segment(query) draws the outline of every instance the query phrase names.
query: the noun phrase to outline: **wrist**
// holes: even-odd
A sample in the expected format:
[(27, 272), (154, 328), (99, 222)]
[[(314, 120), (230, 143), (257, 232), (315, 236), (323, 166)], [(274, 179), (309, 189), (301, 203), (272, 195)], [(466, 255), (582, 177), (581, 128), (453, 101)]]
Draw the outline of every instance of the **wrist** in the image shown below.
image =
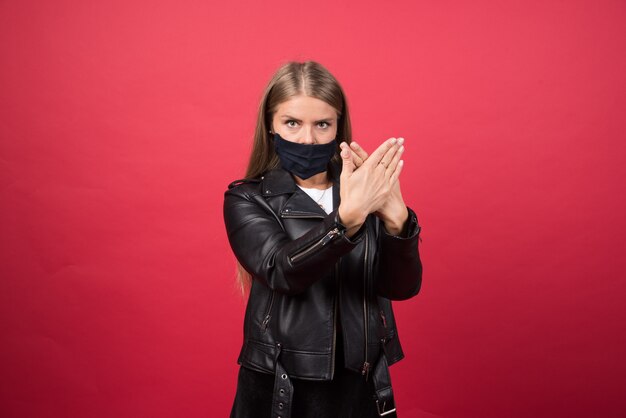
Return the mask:
[(403, 230), (403, 226), (391, 225), (387, 223), (384, 223), (384, 227), (388, 234), (394, 236), (400, 236)]
[(384, 226), (388, 233), (392, 235), (400, 235), (404, 230), (408, 220), (409, 216), (408, 210), (405, 205), (403, 209), (398, 215), (392, 217), (383, 219)]
[(342, 203), (341, 203), (338, 209), (338, 217), (340, 222), (349, 230), (358, 229), (364, 222), (366, 216), (359, 211), (348, 207)]

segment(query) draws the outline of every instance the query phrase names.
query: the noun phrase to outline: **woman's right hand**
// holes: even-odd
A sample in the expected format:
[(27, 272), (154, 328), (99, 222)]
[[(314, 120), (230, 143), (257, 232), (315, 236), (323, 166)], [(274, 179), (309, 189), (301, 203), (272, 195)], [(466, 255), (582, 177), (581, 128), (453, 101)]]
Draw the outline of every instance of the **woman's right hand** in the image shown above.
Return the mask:
[(347, 235), (350, 236), (360, 228), (368, 214), (375, 212), (382, 206), (388, 198), (392, 189), (400, 174), (403, 164), (400, 159), (401, 155), (398, 151), (399, 147), (396, 138), (390, 138), (379, 146), (362, 164), (357, 170), (354, 162), (352, 153), (348, 144), (344, 142), (340, 143), (343, 166), (340, 179), (341, 185), (340, 191), (341, 201), (338, 211), (340, 220), (348, 229)]

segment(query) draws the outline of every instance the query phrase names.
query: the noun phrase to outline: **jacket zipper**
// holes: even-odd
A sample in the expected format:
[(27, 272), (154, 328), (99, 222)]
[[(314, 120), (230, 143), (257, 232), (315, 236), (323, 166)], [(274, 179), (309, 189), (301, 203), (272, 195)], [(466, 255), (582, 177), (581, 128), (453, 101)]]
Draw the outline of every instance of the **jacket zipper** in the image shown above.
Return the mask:
[(295, 213), (289, 213), (283, 212), (280, 214), (281, 218), (303, 218), (320, 219), (324, 219), (324, 216), (318, 214), (308, 213), (303, 213), (299, 214)]
[(369, 271), (367, 266), (368, 252), (368, 235), (366, 230), (365, 233), (365, 244), (364, 267), (364, 282), (363, 299), (364, 321), (365, 352), (365, 356), (364, 361), (361, 372), (367, 382), (369, 375), (370, 368), (370, 364), (368, 361), (368, 315), (367, 292), (367, 280)]
[(322, 247), (332, 240), (335, 237), (340, 234), (339, 228), (335, 227), (335, 228), (331, 229), (328, 233), (316, 242), (308, 247), (300, 251), (289, 258), (292, 263), (295, 263), (302, 258), (305, 257), (312, 252)]
[(337, 283), (338, 291), (334, 304), (333, 319), (333, 342), (332, 346), (331, 369), (331, 381), (334, 377), (335, 372), (336, 352), (336, 345), (337, 323), (337, 307), (339, 302), (341, 291), (341, 282), (339, 279), (339, 261), (335, 265), (335, 278)]
[(266, 330), (271, 316), (271, 310), (273, 305), (275, 292), (273, 290), (271, 294), (269, 306), (266, 312), (266, 314), (261, 324), (261, 326), (264, 332)]

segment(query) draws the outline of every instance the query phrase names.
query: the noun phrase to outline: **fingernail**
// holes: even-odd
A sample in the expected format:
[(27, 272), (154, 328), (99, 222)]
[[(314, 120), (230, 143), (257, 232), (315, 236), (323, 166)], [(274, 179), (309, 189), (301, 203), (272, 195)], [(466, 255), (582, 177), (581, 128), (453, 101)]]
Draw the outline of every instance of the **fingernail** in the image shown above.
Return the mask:
[(351, 142), (351, 144), (350, 144), (353, 148), (357, 148), (358, 150), (359, 145), (355, 142)]
[(398, 151), (398, 152), (402, 153), (404, 150), (404, 146), (401, 146)]
[(404, 140), (404, 138), (400, 137), (402, 138), (398, 138), (398, 144), (403, 144)]
[(395, 144), (397, 140), (395, 139), (397, 138), (392, 138), (390, 142), (391, 144)]

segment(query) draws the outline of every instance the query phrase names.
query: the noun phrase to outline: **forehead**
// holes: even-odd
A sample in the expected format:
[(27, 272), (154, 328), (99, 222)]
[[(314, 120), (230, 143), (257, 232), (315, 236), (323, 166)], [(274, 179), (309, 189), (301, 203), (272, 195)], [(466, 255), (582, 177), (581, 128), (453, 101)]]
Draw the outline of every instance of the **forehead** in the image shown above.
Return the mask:
[(337, 111), (329, 104), (319, 99), (303, 95), (299, 95), (279, 104), (277, 107), (275, 115), (278, 117), (284, 117), (288, 116), (300, 119), (328, 119), (337, 117)]

